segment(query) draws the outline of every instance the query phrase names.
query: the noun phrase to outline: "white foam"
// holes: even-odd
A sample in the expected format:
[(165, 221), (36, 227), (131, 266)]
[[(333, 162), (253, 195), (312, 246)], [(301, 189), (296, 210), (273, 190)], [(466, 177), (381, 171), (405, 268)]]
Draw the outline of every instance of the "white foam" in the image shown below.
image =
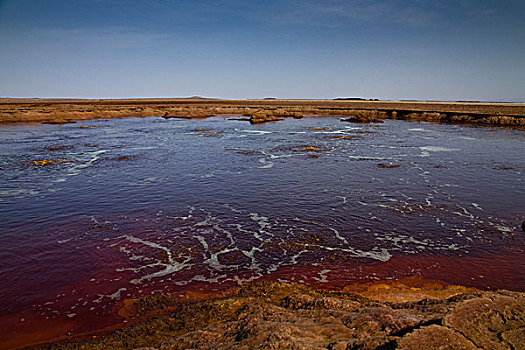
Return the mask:
[(449, 148), (438, 146), (424, 146), (418, 148), (422, 151), (435, 152), (446, 152), (455, 151), (459, 151), (460, 149), (453, 148)]
[(329, 269), (324, 269), (318, 273), (319, 277), (314, 277), (312, 278), (322, 283), (326, 283), (329, 282), (327, 278), (326, 274), (332, 270)]
[(247, 251), (248, 250), (241, 250), (241, 251), (245, 256), (250, 258), (251, 260), (251, 264), (249, 268), (251, 270), (256, 270), (256, 271), (260, 270), (260, 266), (257, 262), (256, 258), (255, 257), (255, 253), (256, 251), (263, 252), (263, 251), (260, 247), (252, 247), (251, 250)]
[(108, 295), (109, 298), (113, 300), (117, 300), (120, 299), (121, 295), (121, 292), (128, 290), (125, 288), (121, 288), (117, 290), (117, 291), (110, 295)]
[(365, 251), (357, 249), (351, 247), (345, 248), (330, 247), (322, 246), (318, 246), (330, 251), (334, 251), (339, 250), (347, 253), (354, 257), (361, 258), (369, 258), (380, 261), (385, 262), (389, 260), (392, 256), (387, 249), (381, 247), (380, 251), (375, 250), (369, 251)]
[[(188, 263), (193, 259), (190, 257), (185, 257), (184, 262), (179, 262), (175, 261), (171, 252), (168, 248), (156, 243), (143, 240), (139, 238), (132, 236), (123, 236), (128, 240), (135, 243), (139, 243), (154, 248), (165, 251), (168, 259), (168, 263), (164, 263), (160, 261), (155, 262), (151, 264), (144, 265), (138, 268), (119, 269), (122, 270), (131, 270), (136, 272), (141, 270), (145, 268), (156, 267), (160, 266), (165, 268), (156, 272), (148, 274), (137, 279), (132, 280), (131, 283), (136, 284), (141, 283), (142, 281), (164, 276), (177, 272), (185, 268), (194, 265)], [(181, 258), (180, 254), (178, 258)]]
[(247, 233), (251, 235), (255, 238), (260, 241), (264, 241), (264, 239), (260, 236), (258, 232), (254, 232), (250, 231), (244, 229), (241, 224), (236, 224), (233, 226), (237, 227), (238, 230), (244, 233)]
[(270, 158), (271, 159), (286, 158), (291, 157), (294, 155), (292, 154), (276, 155), (263, 151), (260, 152), (260, 153)]
[(501, 225), (494, 225), (494, 227), (498, 230), (503, 233), (509, 233), (514, 231), (513, 228)]
[(432, 131), (427, 129), (421, 128), (411, 128), (407, 130), (412, 131), (419, 131), (426, 132), (430, 132)]
[(237, 281), (238, 284), (241, 285), (244, 283), (248, 283), (253, 281), (263, 276), (261, 275), (263, 274), (259, 273), (247, 278), (239, 279)]
[(264, 158), (260, 158), (259, 161), (259, 163), (265, 164), (264, 165), (257, 167), (261, 169), (266, 169), (271, 168), (273, 167), (274, 163), (270, 161), (268, 161)]
[(271, 131), (259, 130), (244, 130), (234, 129), (237, 131), (258, 135), (270, 134), (272, 133)]
[(250, 217), (253, 221), (257, 222), (260, 228), (259, 233), (268, 235), (269, 236), (274, 237), (274, 234), (273, 234), (266, 229), (271, 227), (269, 223), (269, 218), (265, 216), (260, 215), (257, 213), (252, 213), (254, 212), (250, 213)]
[(88, 152), (83, 153), (91, 157), (86, 161), (82, 163), (69, 168), (70, 169), (66, 169), (66, 173), (63, 176), (65, 177), (58, 178), (52, 181), (52, 182), (57, 183), (66, 181), (67, 177), (76, 176), (80, 174), (82, 170), (91, 166), (94, 162), (98, 160), (100, 155), (107, 152), (107, 150), (96, 150), (98, 151)]
[[(39, 192), (35, 190), (29, 189), (13, 189), (9, 190), (0, 190), (0, 197), (6, 197), (24, 198), (26, 196), (31, 195), (35, 195), (39, 194)], [(3, 200), (0, 198), (0, 202), (1, 201)]]
[(347, 134), (347, 132), (345, 132), (349, 129), (346, 129), (344, 130), (325, 131), (317, 131), (314, 133), (327, 134)]

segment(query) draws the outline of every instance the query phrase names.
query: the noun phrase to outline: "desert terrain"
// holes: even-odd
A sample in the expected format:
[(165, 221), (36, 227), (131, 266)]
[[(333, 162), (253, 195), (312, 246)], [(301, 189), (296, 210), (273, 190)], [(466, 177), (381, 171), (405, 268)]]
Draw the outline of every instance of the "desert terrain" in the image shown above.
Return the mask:
[(258, 123), (277, 120), (288, 117), (299, 118), (306, 116), (336, 115), (353, 117), (355, 122), (366, 122), (383, 119), (400, 119), (452, 123), (467, 123), (485, 125), (525, 126), (525, 104), (521, 103), (444, 102), (407, 101), (386, 101), (351, 99), (321, 100), (287, 100), (275, 99), (229, 100), (199, 98), (177, 99), (106, 99), (102, 100), (74, 99), (17, 99), (5, 98), (0, 100), (0, 122), (32, 122), (60, 124), (73, 122), (78, 120), (132, 117), (201, 118), (217, 115), (245, 116), (247, 121)]

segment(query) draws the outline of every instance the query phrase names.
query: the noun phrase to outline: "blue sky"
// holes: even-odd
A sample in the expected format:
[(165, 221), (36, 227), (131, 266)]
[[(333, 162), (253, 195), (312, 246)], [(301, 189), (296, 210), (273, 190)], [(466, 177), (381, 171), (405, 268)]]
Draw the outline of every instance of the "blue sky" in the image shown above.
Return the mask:
[(472, 0), (422, 0), (400, 1), (360, 0), (202, 1), (32, 0), (0, 0), (0, 96), (23, 97), (179, 97), (195, 95), (228, 98), (278, 97), (283, 98), (312, 98), (357, 97), (391, 99), (475, 100), (525, 101), (525, 2), (521, 0), (500, 1)]

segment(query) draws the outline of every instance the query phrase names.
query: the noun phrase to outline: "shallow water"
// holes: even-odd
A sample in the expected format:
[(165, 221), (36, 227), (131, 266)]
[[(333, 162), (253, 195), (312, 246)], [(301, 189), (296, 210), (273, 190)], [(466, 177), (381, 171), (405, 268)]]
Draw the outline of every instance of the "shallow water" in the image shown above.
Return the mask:
[(0, 217), (3, 225), (0, 234), (0, 317), (15, 317), (22, 325), (29, 313), (44, 320), (69, 320), (72, 334), (88, 329), (86, 321), (111, 324), (109, 315), (118, 301), (151, 293), (188, 290), (217, 290), (263, 278), (305, 282), (316, 285), (343, 285), (354, 281), (419, 275), (488, 289), (501, 288), (525, 290), (524, 232), (519, 228), (525, 217), (525, 133), (514, 129), (469, 127), (388, 120), (376, 126), (344, 123), (337, 117), (316, 117), (256, 125), (216, 117), (203, 120), (140, 118), (87, 121), (63, 125), (16, 124), (0, 126)]

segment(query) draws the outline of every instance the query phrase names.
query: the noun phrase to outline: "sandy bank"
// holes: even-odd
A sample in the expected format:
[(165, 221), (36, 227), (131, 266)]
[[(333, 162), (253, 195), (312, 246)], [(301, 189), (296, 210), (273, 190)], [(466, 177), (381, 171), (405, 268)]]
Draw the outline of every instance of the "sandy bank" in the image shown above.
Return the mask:
[(310, 115), (321, 116), (331, 115), (352, 117), (358, 115), (378, 119), (400, 119), (455, 123), (469, 123), (485, 125), (525, 126), (525, 104), (513, 103), (436, 102), (400, 101), (313, 100), (227, 100), (205, 99), (143, 99), (97, 100), (35, 99), (0, 99), (0, 122), (27, 122), (64, 123), (89, 119), (134, 117), (201, 118), (217, 115), (226, 115), (245, 116), (247, 121), (258, 123), (278, 120), (289, 117), (299, 118)]
[(299, 285), (274, 282), (255, 283), (230, 292), (227, 296), (179, 304), (174, 295), (152, 296), (126, 302), (119, 313), (135, 324), (107, 335), (90, 337), (79, 343), (52, 344), (44, 348), (59, 349), (133, 349), (143, 347), (154, 349), (244, 349), (262, 348), (275, 349), (430, 349), (441, 348), (488, 349), (525, 348), (525, 293), (504, 291), (488, 292), (460, 286), (447, 285), (440, 282), (411, 278), (400, 281), (381, 281), (363, 284), (350, 285), (340, 290), (321, 290)]

